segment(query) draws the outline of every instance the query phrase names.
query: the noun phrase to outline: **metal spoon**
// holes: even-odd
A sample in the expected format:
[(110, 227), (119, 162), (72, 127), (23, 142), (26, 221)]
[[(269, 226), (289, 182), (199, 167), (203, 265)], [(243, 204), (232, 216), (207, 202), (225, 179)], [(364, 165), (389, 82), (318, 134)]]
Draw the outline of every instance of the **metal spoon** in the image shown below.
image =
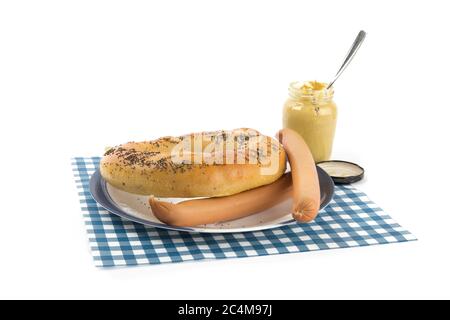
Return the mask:
[(339, 77), (349, 64), (358, 50), (364, 40), (366, 36), (366, 32), (362, 30), (358, 33), (358, 34), (353, 43), (342, 65), (336, 74), (334, 78), (329, 84), (326, 89), (330, 89), (333, 85), (334, 83)]

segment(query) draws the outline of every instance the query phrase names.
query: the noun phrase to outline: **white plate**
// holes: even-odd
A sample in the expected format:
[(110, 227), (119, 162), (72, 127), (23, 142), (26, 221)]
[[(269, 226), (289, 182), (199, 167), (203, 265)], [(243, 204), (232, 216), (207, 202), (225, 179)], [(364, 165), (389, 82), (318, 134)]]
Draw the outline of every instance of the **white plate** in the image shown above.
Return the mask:
[[(94, 198), (99, 204), (112, 213), (129, 220), (150, 226), (180, 231), (213, 233), (247, 232), (274, 228), (295, 222), (290, 213), (291, 199), (269, 209), (248, 217), (231, 221), (205, 225), (201, 225), (194, 227), (178, 227), (167, 225), (157, 219), (152, 212), (148, 202), (150, 196), (145, 196), (133, 194), (120, 190), (105, 182), (101, 177), (98, 169), (91, 178), (90, 185), (91, 193)], [(333, 195), (334, 185), (331, 179), (322, 169), (318, 168), (319, 178), (321, 189), (321, 210), (331, 201)], [(173, 198), (164, 198), (164, 201), (177, 202), (187, 199)]]

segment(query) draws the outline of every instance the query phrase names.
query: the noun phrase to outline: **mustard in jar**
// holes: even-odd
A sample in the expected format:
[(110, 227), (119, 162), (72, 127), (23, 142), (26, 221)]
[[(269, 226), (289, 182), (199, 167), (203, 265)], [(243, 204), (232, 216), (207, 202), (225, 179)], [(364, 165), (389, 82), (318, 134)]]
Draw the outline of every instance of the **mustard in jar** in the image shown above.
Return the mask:
[(327, 84), (315, 81), (310, 81), (304, 83), (294, 82), (290, 84), (289, 91), (289, 97), (284, 105), (283, 116), (283, 127), (292, 129), (300, 134), (308, 145), (316, 162), (329, 160), (331, 155), (336, 125), (337, 115), (337, 109), (333, 99), (334, 92), (333, 88), (326, 89)]

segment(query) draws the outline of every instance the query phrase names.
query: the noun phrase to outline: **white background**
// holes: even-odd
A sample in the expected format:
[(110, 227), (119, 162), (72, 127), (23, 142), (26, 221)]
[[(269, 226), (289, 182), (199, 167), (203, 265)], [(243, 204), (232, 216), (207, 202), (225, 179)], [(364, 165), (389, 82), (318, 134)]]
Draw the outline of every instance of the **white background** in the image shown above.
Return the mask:
[[(106, 1), (2, 1), (0, 5), (0, 169), (0, 298), (339, 298), (450, 298), (450, 242), (449, 169), (449, 36), (450, 24), (447, 1), (235, 1)], [(400, 223), (420, 238), (418, 242), (298, 254), (103, 270), (93, 267), (70, 166), (70, 156), (100, 155), (105, 146), (195, 131), (252, 127), (272, 136), (281, 124), (281, 110), (290, 80), (328, 80), (333, 76), (359, 29), (368, 31), (366, 41), (351, 65), (335, 86), (339, 117), (333, 158), (357, 162), (366, 168), (367, 178), (357, 185)]]

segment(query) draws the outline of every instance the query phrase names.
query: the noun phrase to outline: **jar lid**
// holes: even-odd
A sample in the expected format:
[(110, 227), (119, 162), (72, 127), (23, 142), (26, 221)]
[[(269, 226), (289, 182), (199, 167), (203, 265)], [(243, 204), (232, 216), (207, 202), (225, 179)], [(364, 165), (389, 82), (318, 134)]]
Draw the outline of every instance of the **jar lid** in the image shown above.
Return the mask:
[(328, 161), (323, 161), (316, 164), (325, 171), (332, 178), (335, 183), (340, 184), (349, 184), (354, 183), (363, 179), (364, 175), (364, 169), (360, 166), (354, 163), (338, 160), (332, 160)]

